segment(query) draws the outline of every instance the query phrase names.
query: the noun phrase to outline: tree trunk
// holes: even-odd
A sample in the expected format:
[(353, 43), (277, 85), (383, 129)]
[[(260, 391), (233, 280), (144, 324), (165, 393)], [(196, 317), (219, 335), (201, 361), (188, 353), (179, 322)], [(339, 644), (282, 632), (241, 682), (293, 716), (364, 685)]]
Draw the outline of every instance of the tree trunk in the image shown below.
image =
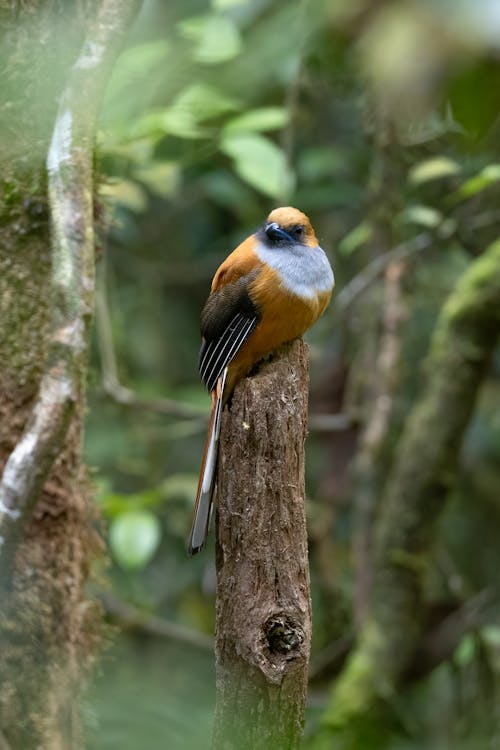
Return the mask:
[[(82, 428), (85, 405), (85, 377), (93, 291), (92, 132), (99, 96), (122, 37), (121, 16), (129, 24), (131, 3), (103, 1), (98, 9), (94, 0), (12, 4), (2, 11), (5, 98), (0, 113), (0, 157), (3, 209), (0, 237), (0, 499), (0, 741), (11, 750), (71, 750), (81, 744), (78, 704), (79, 686), (96, 644), (97, 619), (93, 606), (85, 599), (84, 588), (90, 562), (101, 545), (94, 529), (95, 516), (81, 459)], [(48, 201), (45, 162), (53, 130), (49, 164), (50, 206)], [(61, 129), (61, 112), (66, 113), (67, 130)], [(91, 48), (95, 33), (102, 47)], [(87, 33), (87, 47), (77, 56)]]
[(360, 634), (359, 643), (349, 660), (348, 665), (334, 689), (324, 722), (330, 730), (349, 727), (353, 730), (381, 698), (391, 696), (411, 661), (420, 632), (419, 617), (422, 611), (422, 582), (425, 571), (425, 564), (437, 518), (443, 507), (456, 471), (458, 452), (485, 372), (489, 364), (500, 330), (500, 242), (495, 242), (465, 273), (443, 307), (432, 342), (427, 362), (428, 384), (407, 421), (399, 447), (397, 459), (387, 484), (376, 532), (373, 590), (369, 614)]
[(216, 645), (217, 701), (213, 747), (217, 750), (273, 750), (297, 748), (301, 739), (307, 684), (307, 675), (311, 633), (311, 613), (304, 499), (304, 443), (307, 425), (308, 368), (306, 347), (301, 340), (285, 348), (255, 376), (245, 380), (235, 388), (230, 409), (225, 410), (221, 434), (218, 480), (217, 540), (217, 604)]
[(401, 290), (401, 281), (405, 268), (405, 261), (400, 259), (391, 262), (386, 268), (383, 295), (383, 309), (380, 323), (382, 328), (376, 359), (374, 363), (369, 413), (359, 440), (359, 446), (353, 468), (353, 492), (355, 518), (353, 536), (353, 555), (356, 572), (354, 600), (354, 619), (357, 627), (362, 626), (368, 612), (372, 580), (372, 556), (374, 523), (377, 513), (377, 501), (380, 495), (381, 479), (385, 469), (384, 450), (387, 444), (387, 436), (394, 406), (394, 397), (398, 383), (401, 351), (401, 329), (405, 315)]

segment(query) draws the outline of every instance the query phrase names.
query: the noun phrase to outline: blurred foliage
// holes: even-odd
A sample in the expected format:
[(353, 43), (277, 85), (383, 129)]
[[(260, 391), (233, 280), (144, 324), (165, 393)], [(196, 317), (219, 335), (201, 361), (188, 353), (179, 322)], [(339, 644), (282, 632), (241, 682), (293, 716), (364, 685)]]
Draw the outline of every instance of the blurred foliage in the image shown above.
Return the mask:
[[(355, 572), (351, 541), (356, 531), (356, 501), (352, 473), (362, 431), (370, 417), (386, 305), (383, 271), (346, 303), (337, 301), (352, 279), (359, 279), (384, 254), (426, 232), (432, 241), (407, 256), (400, 290), (405, 321), (397, 329), (401, 349), (394, 390), (386, 395), (392, 407), (377, 470), (383, 478), (393, 461), (403, 423), (422, 384), (422, 364), (438, 310), (464, 268), (498, 235), (500, 186), (499, 117), (500, 93), (500, 16), (496, 0), (335, 1), (227, 0), (172, 2), (146, 0), (135, 30), (114, 71), (99, 126), (98, 165), (101, 176), (101, 211), (107, 225), (101, 261), (120, 381), (144, 401), (167, 398), (208, 411), (208, 399), (197, 379), (198, 318), (217, 264), (277, 205), (292, 203), (308, 213), (335, 268), (338, 293), (326, 315), (308, 335), (312, 360), (311, 413), (343, 413), (353, 426), (340, 432), (312, 432), (306, 449), (314, 615), (313, 658), (353, 628)], [(212, 632), (215, 578), (212, 547), (192, 560), (186, 557), (185, 544), (206, 423), (193, 412), (186, 416), (120, 404), (105, 390), (106, 344), (95, 338), (85, 449), (109, 532), (110, 563), (104, 573), (117, 596), (150, 613), (192, 629)], [(177, 646), (144, 635), (119, 638), (88, 701), (92, 748), (122, 747), (175, 748), (201, 747), (210, 730), (213, 684), (210, 660), (181, 643)], [(491, 367), (464, 443), (459, 475), (440, 523), (427, 578), (428, 617), (436, 606), (453, 607), (495, 582), (500, 563), (500, 420), (500, 353)], [(489, 622), (465, 635), (451, 658), (417, 683), (404, 687), (391, 708), (398, 720), (363, 748), (401, 750), (437, 747), (463, 750), (498, 745), (499, 625)], [(308, 730), (310, 736), (320, 715), (328, 677), (312, 686)], [(142, 717), (133, 729), (124, 716)]]

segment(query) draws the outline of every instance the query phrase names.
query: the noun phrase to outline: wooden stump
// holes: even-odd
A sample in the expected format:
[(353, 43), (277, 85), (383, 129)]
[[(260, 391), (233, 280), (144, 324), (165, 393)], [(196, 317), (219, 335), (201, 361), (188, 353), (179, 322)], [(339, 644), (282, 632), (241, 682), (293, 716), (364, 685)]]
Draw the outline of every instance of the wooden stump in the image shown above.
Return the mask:
[(216, 638), (217, 702), (213, 745), (215, 749), (264, 750), (299, 747), (302, 732), (311, 634), (311, 608), (305, 513), (304, 466), (304, 443), (307, 429), (308, 361), (306, 345), (300, 340), (283, 348), (252, 377), (245, 379), (236, 388), (229, 408), (225, 409), (221, 433), (218, 475), (217, 544), (217, 613)]

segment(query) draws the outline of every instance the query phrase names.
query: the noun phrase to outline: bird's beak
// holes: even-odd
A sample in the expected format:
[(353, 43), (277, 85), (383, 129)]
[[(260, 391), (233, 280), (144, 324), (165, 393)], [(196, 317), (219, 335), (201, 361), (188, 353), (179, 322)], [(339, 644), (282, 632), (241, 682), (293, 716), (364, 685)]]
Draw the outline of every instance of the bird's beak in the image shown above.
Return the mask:
[(274, 241), (278, 241), (293, 242), (293, 238), (275, 222), (273, 222), (265, 225), (265, 232), (269, 239)]

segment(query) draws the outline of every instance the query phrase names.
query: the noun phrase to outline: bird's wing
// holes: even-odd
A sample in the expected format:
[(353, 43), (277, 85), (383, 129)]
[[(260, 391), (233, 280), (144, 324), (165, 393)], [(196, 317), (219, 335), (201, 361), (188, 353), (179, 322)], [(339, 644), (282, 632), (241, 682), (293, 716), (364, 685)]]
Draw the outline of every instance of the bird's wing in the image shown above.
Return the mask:
[(210, 392), (214, 389), (218, 379), (260, 321), (259, 310), (250, 295), (249, 288), (260, 268), (250, 264), (247, 259), (238, 255), (243, 243), (225, 262), (219, 269), (215, 276), (212, 291), (202, 312), (201, 329), (203, 339), (199, 357), (199, 369), (202, 380)]

